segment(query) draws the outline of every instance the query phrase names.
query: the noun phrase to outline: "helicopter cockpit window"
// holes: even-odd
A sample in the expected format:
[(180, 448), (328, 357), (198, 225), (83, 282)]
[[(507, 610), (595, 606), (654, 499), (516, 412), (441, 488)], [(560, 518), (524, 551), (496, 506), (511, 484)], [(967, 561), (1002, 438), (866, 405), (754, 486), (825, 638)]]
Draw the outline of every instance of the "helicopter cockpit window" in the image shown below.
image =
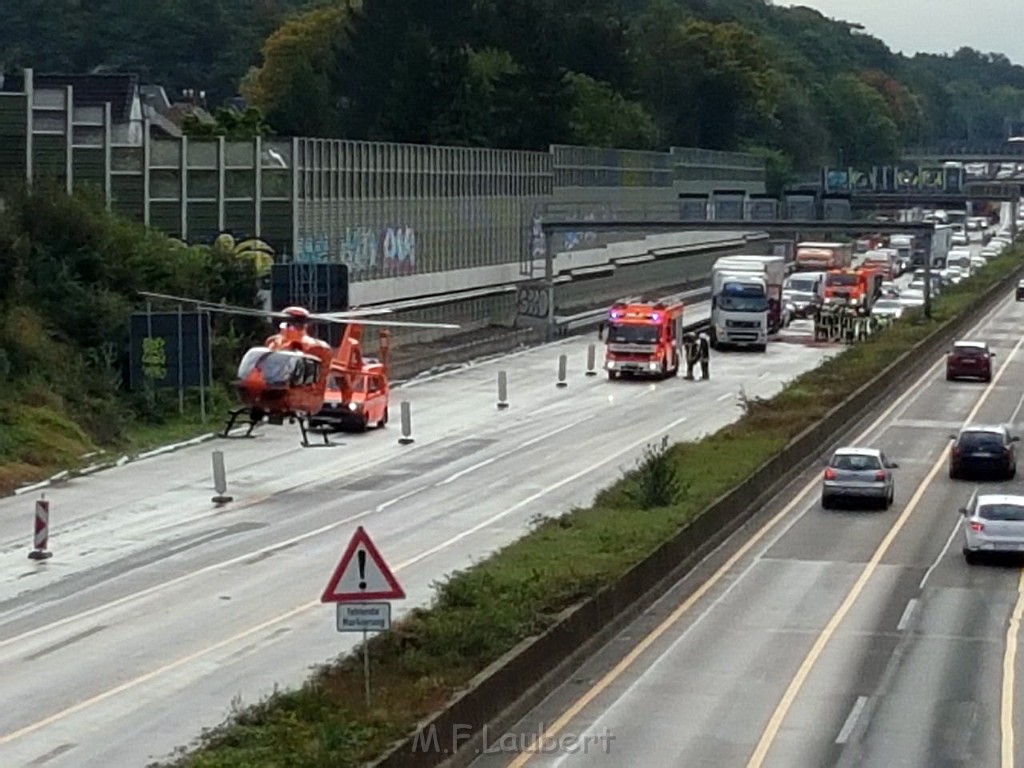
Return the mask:
[(258, 368), (262, 371), (265, 383), (270, 386), (286, 386), (292, 381), (301, 361), (300, 356), (283, 352), (272, 352), (260, 361)]
[(295, 354), (273, 351), (264, 347), (256, 347), (248, 351), (239, 365), (237, 375), (239, 380), (245, 379), (255, 371), (261, 371), (265, 384), (276, 387), (287, 386), (301, 358)]
[(261, 363), (267, 356), (271, 354), (271, 350), (265, 347), (254, 347), (247, 352), (239, 364), (237, 371), (237, 379), (246, 379), (255, 369), (262, 369)]
[(300, 356), (296, 356), (291, 378), (291, 382), (293, 386), (302, 386), (315, 384), (318, 378), (320, 364), (318, 360), (310, 357)]

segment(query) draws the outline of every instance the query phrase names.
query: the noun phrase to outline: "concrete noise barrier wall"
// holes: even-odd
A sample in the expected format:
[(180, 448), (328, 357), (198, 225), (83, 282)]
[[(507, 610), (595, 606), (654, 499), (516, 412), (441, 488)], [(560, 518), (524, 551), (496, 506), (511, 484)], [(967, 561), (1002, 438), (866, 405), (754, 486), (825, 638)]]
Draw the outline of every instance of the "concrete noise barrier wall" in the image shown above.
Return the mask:
[(679, 533), (595, 596), (564, 612), (555, 625), (538, 637), (525, 640), (482, 673), (442, 711), (420, 725), (441, 735), (462, 734), (465, 739), (456, 755), (423, 749), (415, 733), (375, 764), (375, 768), (424, 768), (443, 764), (452, 768), (468, 765), (477, 757), (487, 730), (494, 739), (531, 710), (575, 668), (688, 573), (704, 557), (751, 519), (769, 499), (806, 470), (814, 459), (837, 444), (850, 427), (870, 416), (868, 412), (891, 396), (893, 390), (933, 365), (937, 353), (1005, 298), (1024, 273), (1024, 264), (989, 289), (959, 316), (944, 323), (791, 442), (750, 477), (717, 500)]

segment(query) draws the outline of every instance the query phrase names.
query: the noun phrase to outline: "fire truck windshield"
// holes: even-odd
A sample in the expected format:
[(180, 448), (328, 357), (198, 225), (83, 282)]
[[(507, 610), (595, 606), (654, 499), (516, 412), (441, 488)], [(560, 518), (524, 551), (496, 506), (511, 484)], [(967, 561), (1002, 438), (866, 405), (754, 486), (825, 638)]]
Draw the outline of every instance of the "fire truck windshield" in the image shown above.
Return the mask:
[(826, 285), (830, 287), (837, 286), (852, 287), (858, 285), (859, 279), (856, 274), (829, 274), (827, 277)]
[(627, 343), (652, 344), (657, 343), (659, 336), (659, 328), (653, 325), (612, 323), (609, 327), (607, 339), (608, 343), (614, 343), (618, 344)]

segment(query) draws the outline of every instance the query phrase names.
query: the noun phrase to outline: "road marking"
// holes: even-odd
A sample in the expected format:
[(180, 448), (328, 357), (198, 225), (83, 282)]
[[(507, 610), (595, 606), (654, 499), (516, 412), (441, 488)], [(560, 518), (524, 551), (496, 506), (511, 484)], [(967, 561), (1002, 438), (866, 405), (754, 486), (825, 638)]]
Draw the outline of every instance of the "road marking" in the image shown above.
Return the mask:
[[(238, 642), (282, 622), (287, 621), (321, 604), (319, 600), (305, 603), (238, 633), (137, 677), (133, 678), (15, 731), (0, 736), (0, 745), (7, 744), (117, 695), (199, 659), (213, 652)], [(687, 421), (689, 417), (681, 417), (650, 434), (629, 444), (606, 458), (533, 494), (529, 497), (483, 522), (454, 536), (446, 541), (400, 563), (392, 569), (396, 573), (402, 572), (424, 559), (449, 547), (465, 538), (543, 497), (617, 459), (651, 440), (654, 436), (665, 433)], [(52, 624), (31, 633), (51, 629)], [(330, 525), (335, 528), (341, 522)]]
[[(677, 608), (646, 636), (621, 660), (578, 699), (540, 735), (532, 738), (528, 746), (509, 763), (507, 768), (523, 768), (532, 758), (536, 752), (538, 743), (550, 743), (595, 699), (624, 673), (663, 635), (681, 619), (707, 594), (764, 538), (787, 516), (803, 503), (806, 496), (819, 486), (820, 478), (815, 475), (788, 504), (758, 530)], [(945, 360), (943, 355), (851, 442), (858, 443), (875, 433), (883, 422), (899, 409), (909, 398), (923, 394), (922, 386), (927, 380), (934, 377)], [(985, 321), (981, 321), (975, 327), (980, 327)], [(738, 577), (730, 586), (738, 582)], [(795, 519), (786, 530), (794, 524)]]
[(868, 697), (864, 696), (859, 696), (835, 741), (836, 744), (845, 744), (848, 740), (864, 708), (868, 701)]
[(438, 487), (449, 484), (462, 477), (499, 460), (514, 454), (556, 435), (566, 431), (595, 418), (597, 414), (591, 414), (554, 430), (548, 431), (543, 434), (523, 442), (512, 448), (457, 472), (445, 479), (436, 483), (434, 487)]
[(727, 393), (716, 399), (720, 402), (727, 400), (731, 398), (735, 398), (737, 396), (733, 393)]
[[(848, 594), (820, 634), (798, 669), (774, 711), (748, 763), (746, 768), (759, 768), (764, 762), (784, 721), (815, 665), (831, 639), (862, 593), (871, 577), (899, 534), (918, 507), (925, 494), (946, 463), (951, 445), (949, 441), (936, 461), (864, 568)], [(1023, 335), (991, 381), (986, 387), (965, 420), (965, 424), (972, 422), (991, 394), (997, 384), (1024, 343)]]
[(933, 572), (935, 571), (945, 556), (960, 529), (961, 521), (957, 519), (942, 549), (936, 558), (926, 571), (917, 589), (922, 590)]
[[(404, 500), (429, 490), (429, 486), (422, 486), (381, 503), (372, 509), (365, 510), (307, 532), (189, 572), (141, 590), (8, 638), (0, 640), (0, 649), (17, 642), (25, 640), (42, 633), (49, 632), (71, 623), (84, 620), (98, 614), (121, 606), (134, 600), (142, 599), (162, 590), (172, 587), (199, 576), (240, 563), (255, 557), (289, 547), (364, 518), (374, 513), (379, 513)], [(237, 510), (254, 504), (258, 501), (254, 499), (232, 508)], [(532, 438), (528, 443), (538, 442), (555, 433), (551, 432), (537, 438)], [(589, 416), (568, 426), (574, 426), (595, 416)], [(263, 502), (271, 496), (258, 499)]]
[[(162, 674), (175, 669), (214, 651), (241, 640), (320, 605), (319, 601), (310, 601), (206, 648), (172, 662), (87, 699), (16, 731), (0, 736), (0, 744), (7, 744), (125, 691), (129, 690)], [(79, 614), (47, 625), (0, 642), (0, 647), (43, 632), (110, 608), (185, 580), (197, 574), (247, 559), (260, 553), (280, 548), (285, 542), (276, 544), (188, 574)], [(799, 501), (816, 486), (818, 479), (814, 477), (791, 503), (767, 523), (705, 583), (698, 590), (702, 596), (724, 577), (736, 562), (798, 505)], [(898, 398), (857, 438), (856, 443), (870, 434), (909, 397), (917, 392), (923, 382), (935, 373), (945, 358), (941, 358)], [(371, 514), (368, 510), (346, 520), (336, 522), (294, 538), (289, 542), (295, 542), (337, 527), (356, 518)], [(562, 730), (571, 719), (568, 712), (543, 734), (545, 738)], [(600, 463), (592, 466), (590, 472), (632, 450), (631, 445)], [(696, 592), (684, 605), (686, 610), (677, 610), (678, 617), (684, 615), (699, 598)], [(512, 765), (523, 765), (531, 756), (529, 751), (520, 754)], [(417, 557), (396, 566), (394, 570), (400, 572), (423, 557)], [(601, 690), (621, 674), (630, 664), (620, 664), (621, 670), (602, 685)], [(685, 417), (654, 433), (660, 434), (685, 421)], [(655, 629), (659, 636), (670, 627), (672, 622)], [(593, 693), (592, 699), (599, 692), (596, 685), (588, 694)], [(978, 328), (989, 320), (981, 320), (973, 327)], [(536, 744), (534, 739), (528, 749), (534, 749)], [(650, 435), (638, 444), (650, 439)], [(654, 642), (654, 637), (648, 645)], [(641, 654), (635, 654), (634, 659)]]
[(1019, 578), (1017, 599), (1007, 628), (1003, 670), (1001, 705), (1001, 768), (1014, 768), (1015, 764), (1014, 704), (1015, 684), (1015, 668), (1019, 630), (1024, 609), (1024, 570), (1022, 570)]
[(1022, 407), (1024, 407), (1024, 394), (1023, 392), (1008, 422), (1007, 423), (1012, 426), (1016, 421), (1021, 411)]
[(411, 490), (398, 496), (381, 503), (375, 507), (375, 512), (381, 512), (394, 505), (426, 490), (426, 487), (420, 487)]
[(908, 602), (906, 607), (897, 625), (897, 631), (900, 632), (904, 631), (909, 624), (910, 621), (918, 604), (918, 598), (911, 598)]

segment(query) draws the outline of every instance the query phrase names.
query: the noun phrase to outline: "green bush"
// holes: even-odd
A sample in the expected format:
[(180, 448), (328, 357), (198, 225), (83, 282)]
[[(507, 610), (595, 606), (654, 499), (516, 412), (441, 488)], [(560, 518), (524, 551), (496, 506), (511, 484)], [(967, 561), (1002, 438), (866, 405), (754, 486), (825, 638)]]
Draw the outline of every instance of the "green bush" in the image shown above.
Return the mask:
[(651, 553), (718, 498), (754, 472), (797, 435), (994, 284), (1021, 266), (1018, 250), (990, 262), (978, 276), (943, 293), (935, 302), (933, 320), (913, 316), (826, 361), (821, 367), (801, 375), (771, 400), (744, 399), (745, 414), (739, 421), (702, 440), (669, 446), (666, 442), (649, 446), (635, 469), (599, 495), (591, 507), (538, 521), (530, 533), (472, 568), (450, 575), (438, 584), (434, 606), (414, 610), (390, 632), (371, 640), (375, 703), (369, 710), (361, 704), (362, 666), (356, 654), (323, 669), (303, 688), (273, 696), (205, 735), (200, 748), (169, 763), (180, 768), (249, 768), (256, 765), (296, 768), (353, 767), (377, 757), (400, 737), (411, 733), (417, 722), (443, 706), (451, 695), (520, 642), (545, 630), (564, 610), (595, 593)]
[[(130, 313), (144, 309), (137, 292), (147, 290), (256, 307), (258, 278), (253, 264), (215, 247), (186, 247), (154, 231), (110, 213), (101, 199), (91, 194), (67, 195), (61, 188), (40, 183), (31, 192), (23, 190), (6, 196), (0, 219), (0, 377), (11, 403), (31, 405), (43, 392), (52, 411), (47, 417), (34, 410), (31, 440), (11, 448), (7, 439), (0, 460), (18, 467), (15, 473), (0, 465), (0, 493), (11, 490), (12, 484), (39, 477), (77, 460), (61, 447), (61, 437), (55, 434), (50, 447), (45, 426), (47, 418), (73, 422), (81, 429), (79, 449), (92, 445), (128, 448), (139, 429), (163, 424), (173, 431), (183, 421), (196, 430), (192, 411), (183, 419), (177, 414), (177, 392), (159, 402), (126, 394), (121, 380), (126, 361)], [(251, 339), (258, 322), (214, 317), (216, 380), (227, 381), (245, 340)]]

